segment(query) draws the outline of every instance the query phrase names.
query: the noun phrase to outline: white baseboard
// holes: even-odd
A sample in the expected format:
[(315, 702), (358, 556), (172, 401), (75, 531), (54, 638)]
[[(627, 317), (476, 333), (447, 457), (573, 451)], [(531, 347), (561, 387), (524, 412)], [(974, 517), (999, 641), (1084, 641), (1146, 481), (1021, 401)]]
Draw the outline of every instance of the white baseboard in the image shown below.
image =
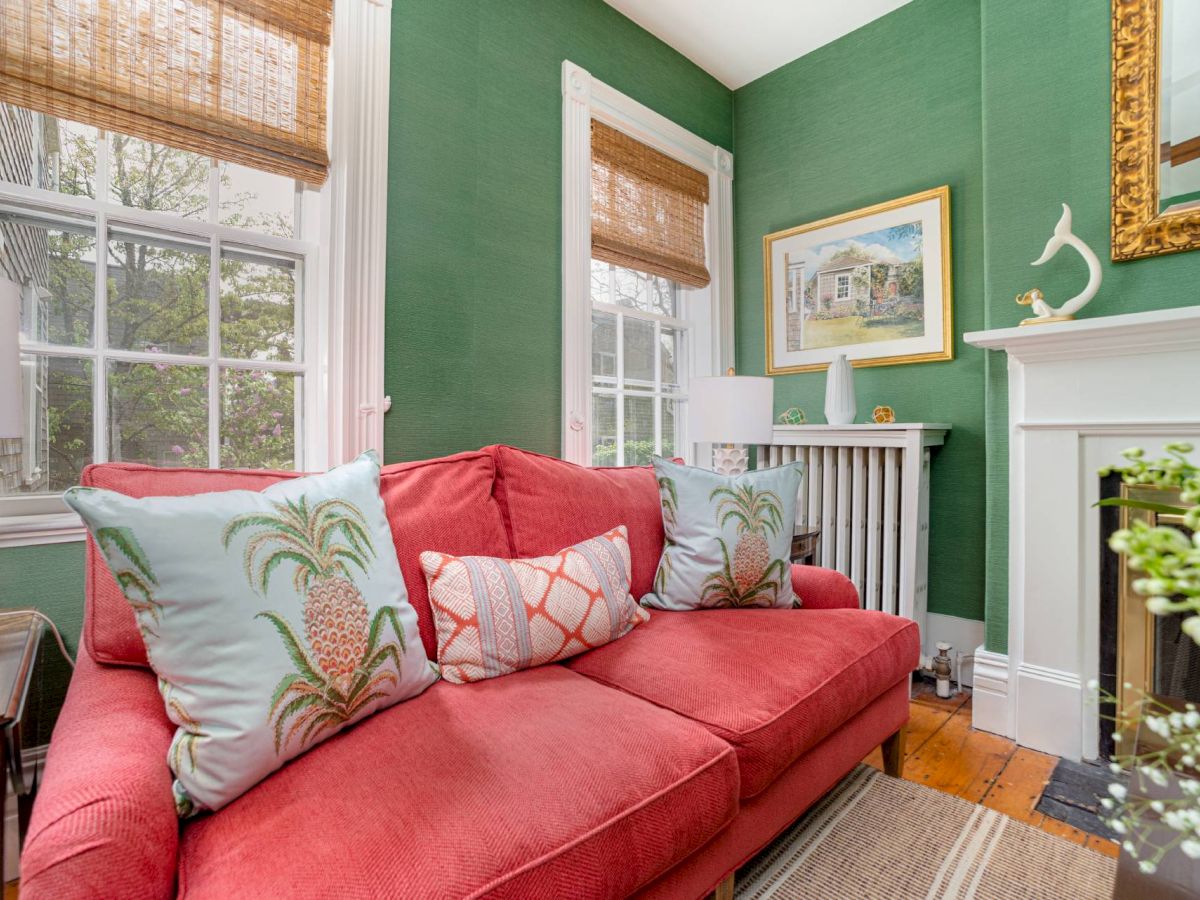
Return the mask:
[(1021, 699), (1015, 715), (1015, 740), (1021, 745), (1049, 754), (1075, 760), (1080, 760), (1083, 700), (1081, 683), (1078, 674), (1029, 663), (1020, 663), (1017, 668), (1016, 696)]
[[(19, 860), (20, 854), (18, 838), (18, 820), (17, 799), (9, 782), (4, 812), (4, 853), (3, 868), (5, 879), (14, 880), (19, 877)], [(40, 771), (43, 765), (48, 745), (40, 745), (26, 749), (23, 753), (24, 769), (29, 778), (35, 766)]]
[[(936, 643), (941, 642), (949, 643), (952, 647), (950, 654), (953, 660), (959, 652), (969, 656), (984, 640), (984, 631), (985, 627), (983, 622), (950, 615), (927, 613), (925, 631), (922, 635), (922, 655), (929, 658), (937, 654)], [(964, 661), (962, 665), (962, 684), (969, 686), (974, 685), (974, 667), (972, 661)]]
[(1009, 679), (1009, 660), (1008, 655), (989, 651), (981, 644), (975, 651), (975, 659), (973, 693), (973, 724), (975, 728), (1011, 738), (1016, 737), (1011, 715)]

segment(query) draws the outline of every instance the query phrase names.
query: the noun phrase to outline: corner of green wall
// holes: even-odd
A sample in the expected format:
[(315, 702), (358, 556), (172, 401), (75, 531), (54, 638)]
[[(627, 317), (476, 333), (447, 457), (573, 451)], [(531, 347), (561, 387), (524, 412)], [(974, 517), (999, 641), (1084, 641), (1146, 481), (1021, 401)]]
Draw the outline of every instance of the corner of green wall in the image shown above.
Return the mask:
[[(84, 542), (58, 544), (0, 549), (0, 607), (36, 607), (53, 621), (63, 636), (69, 652), (77, 652), (83, 617), (84, 587)], [(32, 717), (37, 744), (47, 742), (70, 679), (71, 670), (62, 658), (52, 636), (47, 633), (41, 645), (38, 666), (34, 674), (30, 699)]]
[[(734, 103), (737, 167), (735, 210), (737, 364), (741, 373), (765, 372), (762, 260), (762, 236), (774, 231), (948, 183), (951, 189), (951, 214), (955, 349), (954, 361), (854, 370), (860, 415), (878, 403), (892, 405), (903, 421), (952, 423), (946, 445), (936, 453), (932, 463), (929, 610), (976, 620), (984, 619), (985, 489), (984, 355), (962, 342), (961, 333), (983, 327), (983, 182), (981, 133), (979, 9), (959, 0), (917, 0), (737, 90)], [(802, 406), (812, 421), (822, 421), (824, 373), (776, 377), (776, 407)], [(928, 53), (914, 51), (914, 46), (936, 48), (936, 66)]]

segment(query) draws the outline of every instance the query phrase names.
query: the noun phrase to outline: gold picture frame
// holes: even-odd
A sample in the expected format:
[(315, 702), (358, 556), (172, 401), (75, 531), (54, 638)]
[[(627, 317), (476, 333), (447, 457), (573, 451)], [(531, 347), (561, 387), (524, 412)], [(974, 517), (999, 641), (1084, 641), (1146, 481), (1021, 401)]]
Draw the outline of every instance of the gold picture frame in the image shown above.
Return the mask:
[(1112, 186), (1111, 259), (1125, 261), (1200, 248), (1200, 209), (1160, 213), (1160, 154), (1161, 58), (1160, 54), (1161, 0), (1112, 0)]
[[(942, 186), (770, 234), (763, 238), (764, 274), (764, 307), (767, 376), (825, 370), (835, 354), (844, 353), (855, 368), (943, 361), (954, 359), (953, 305), (949, 185)], [(799, 302), (793, 270), (802, 264), (790, 262), (792, 253), (807, 254), (841, 243), (853, 244), (854, 236), (872, 237), (911, 219), (922, 224), (919, 234), (921, 268), (921, 336), (902, 337), (803, 347), (804, 339), (793, 340), (794, 331), (805, 328), (825, 311), (811, 308), (822, 304), (822, 270), (816, 270), (810, 278), (803, 267), (799, 277)], [(873, 311), (880, 292), (869, 274), (866, 304)], [(857, 329), (875, 324), (862, 315), (855, 315)], [(858, 231), (843, 227), (861, 221)], [(924, 276), (931, 262), (934, 277)], [(835, 289), (841, 298), (842, 284)]]

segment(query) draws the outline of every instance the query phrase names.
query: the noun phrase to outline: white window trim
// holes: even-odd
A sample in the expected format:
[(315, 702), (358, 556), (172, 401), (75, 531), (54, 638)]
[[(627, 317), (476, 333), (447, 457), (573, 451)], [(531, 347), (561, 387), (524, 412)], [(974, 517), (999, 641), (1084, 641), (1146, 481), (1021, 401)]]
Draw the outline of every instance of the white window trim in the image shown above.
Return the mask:
[[(391, 15), (391, 0), (335, 0), (335, 19), (329, 65), (328, 110), (329, 177), (320, 192), (307, 192), (304, 200), (320, 218), (317, 260), (305, 273), (305, 327), (317, 330), (305, 393), (305, 468), (318, 471), (353, 458), (367, 449), (383, 450), (383, 416), (389, 405), (383, 386), (384, 284), (386, 249), (387, 174)], [(80, 541), (86, 534), (78, 515), (64, 511), (0, 517), (0, 548)], [(121, 220), (154, 222), (155, 213), (121, 209)], [(172, 216), (169, 227), (179, 230), (179, 224)], [(238, 231), (230, 228), (232, 242)], [(39, 205), (46, 197), (38, 192)]]
[(591, 264), (591, 155), (590, 124), (593, 117), (709, 175), (710, 189), (706, 234), (708, 266), (711, 278), (708, 328), (697, 328), (695, 333), (708, 332), (708, 345), (688, 353), (689, 377), (718, 374), (734, 363), (732, 197), (733, 158), (731, 153), (702, 139), (645, 106), (591, 76), (588, 71), (565, 59), (562, 66), (563, 120), (562, 173), (562, 458), (585, 465), (590, 461), (592, 441), (591, 326), (590, 268)]

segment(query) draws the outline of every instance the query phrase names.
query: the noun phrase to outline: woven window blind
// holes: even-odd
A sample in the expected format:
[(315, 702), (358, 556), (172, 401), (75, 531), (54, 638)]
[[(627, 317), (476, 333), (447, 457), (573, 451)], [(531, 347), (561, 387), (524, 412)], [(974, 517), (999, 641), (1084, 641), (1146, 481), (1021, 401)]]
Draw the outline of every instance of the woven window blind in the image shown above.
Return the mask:
[(592, 254), (595, 259), (662, 276), (692, 287), (705, 287), (710, 281), (705, 252), (705, 212), (709, 197), (708, 176), (605, 124), (591, 120), (592, 183)]
[(315, 183), (326, 178), (326, 70), (332, 20), (332, 0), (0, 0), (0, 101)]

